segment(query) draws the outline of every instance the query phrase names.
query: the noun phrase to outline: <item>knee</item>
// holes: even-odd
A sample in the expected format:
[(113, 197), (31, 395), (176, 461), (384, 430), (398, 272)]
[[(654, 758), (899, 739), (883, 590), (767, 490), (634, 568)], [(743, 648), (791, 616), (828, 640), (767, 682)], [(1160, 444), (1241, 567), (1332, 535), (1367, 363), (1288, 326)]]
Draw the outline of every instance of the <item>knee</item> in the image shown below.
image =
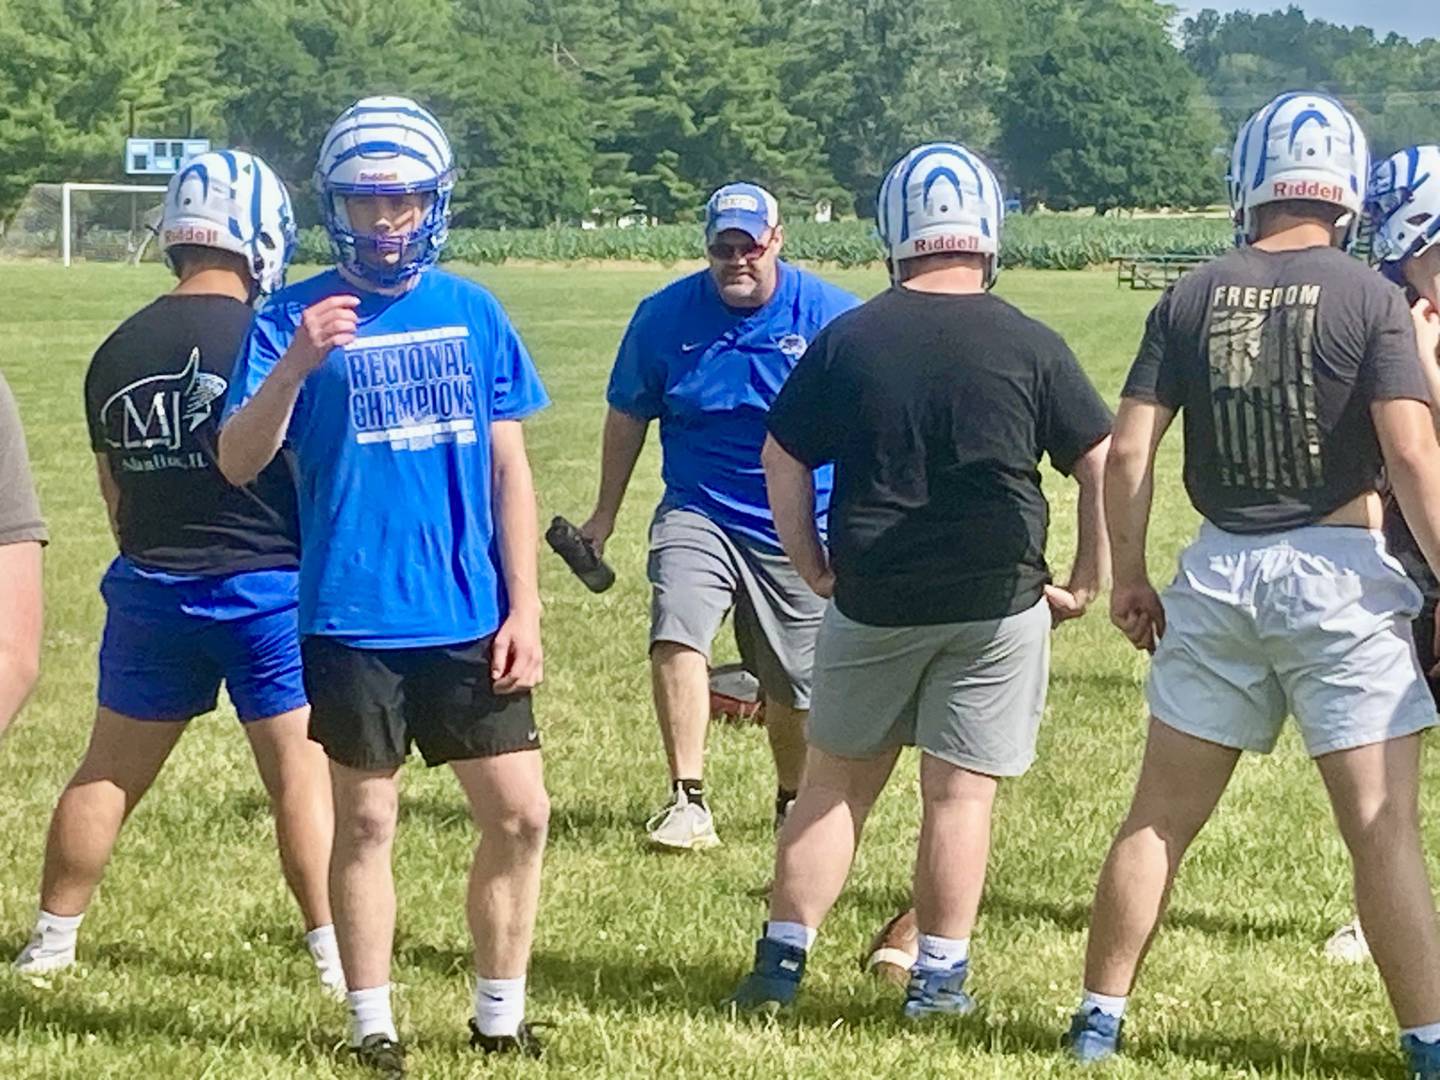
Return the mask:
[(337, 815), (336, 828), (336, 840), (352, 849), (365, 850), (389, 849), (394, 837), (396, 816), (395, 807), (376, 802), (372, 802), (345, 808)]
[(550, 813), (550, 801), (547, 793), (542, 789), (521, 800), (516, 800), (498, 808), (488, 819), (477, 822), (483, 834), (494, 838), (518, 852), (535, 853), (543, 850), (547, 838)]
[(1351, 849), (1370, 849), (1381, 845), (1390, 846), (1397, 842), (1408, 842), (1417, 837), (1420, 831), (1418, 799), (1390, 793), (1366, 801), (1352, 809), (1343, 831)]

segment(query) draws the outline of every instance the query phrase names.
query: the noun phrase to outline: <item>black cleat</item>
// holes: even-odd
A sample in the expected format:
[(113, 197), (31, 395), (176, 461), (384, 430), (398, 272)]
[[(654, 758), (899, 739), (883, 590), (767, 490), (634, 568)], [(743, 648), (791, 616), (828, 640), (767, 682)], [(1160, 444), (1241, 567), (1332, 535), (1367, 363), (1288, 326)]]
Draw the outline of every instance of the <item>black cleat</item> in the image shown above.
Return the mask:
[(377, 1033), (365, 1037), (359, 1046), (353, 1048), (357, 1063), (385, 1080), (400, 1080), (406, 1075), (404, 1046), (399, 1042), (391, 1039), (387, 1035)]
[(488, 1054), (519, 1054), (526, 1057), (539, 1058), (544, 1052), (544, 1047), (538, 1039), (532, 1027), (522, 1021), (515, 1035), (488, 1036), (481, 1033), (473, 1017), (469, 1022), (471, 1035), (470, 1044), (472, 1048)]

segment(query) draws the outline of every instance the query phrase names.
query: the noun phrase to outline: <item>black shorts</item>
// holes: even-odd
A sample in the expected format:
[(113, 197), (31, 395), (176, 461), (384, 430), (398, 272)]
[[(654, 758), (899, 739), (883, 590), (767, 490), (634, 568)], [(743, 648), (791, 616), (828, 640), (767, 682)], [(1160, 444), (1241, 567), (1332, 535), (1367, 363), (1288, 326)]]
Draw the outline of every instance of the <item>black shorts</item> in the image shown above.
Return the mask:
[(405, 649), (370, 649), (350, 647), (323, 636), (306, 636), (301, 643), (305, 687), (311, 704), (310, 738), (321, 744), (330, 759), (351, 768), (383, 771), (401, 766), (414, 742), (428, 766), (540, 748), (529, 692), (497, 696), (489, 668), (493, 635), (470, 643)]

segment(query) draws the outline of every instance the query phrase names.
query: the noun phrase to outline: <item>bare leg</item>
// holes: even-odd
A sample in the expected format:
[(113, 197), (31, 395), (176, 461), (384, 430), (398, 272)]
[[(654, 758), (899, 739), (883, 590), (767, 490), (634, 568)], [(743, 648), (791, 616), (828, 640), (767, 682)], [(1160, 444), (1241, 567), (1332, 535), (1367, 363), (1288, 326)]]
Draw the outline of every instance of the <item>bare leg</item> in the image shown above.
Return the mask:
[(388, 985), (396, 909), (391, 857), (398, 807), (397, 770), (379, 771), (358, 770), (330, 761), (335, 816), (335, 831), (329, 882), (336, 932), (347, 986), (353, 991)]
[(309, 713), (308, 707), (244, 725), (262, 781), (267, 789), (275, 822), (278, 848), (285, 879), (299, 905), (306, 931), (332, 923), (329, 899), (328, 878), (334, 823), (328, 764), (322, 747), (307, 737)]
[(40, 898), (40, 908), (55, 915), (72, 916), (85, 912), (100, 881), (123, 824), (153, 782), (187, 725), (183, 723), (140, 721), (99, 706), (85, 756), (58, 800), (48, 834)]
[(921, 763), (921, 783), (924, 813), (919, 843), (914, 894), (917, 927), (923, 933), (958, 939), (969, 938), (976, 921), (986, 873), (990, 837), (991, 813), (998, 786), (997, 779), (960, 768), (925, 753)]
[(1401, 1027), (1415, 1027), (1440, 1020), (1440, 940), (1433, 897), (1422, 851), (1418, 799), (1420, 778), (1421, 738), (1419, 734), (1325, 755), (1316, 760), (1329, 793), (1336, 819), (1352, 858), (1357, 911)]
[(1186, 850), (1212, 813), (1231, 777), (1240, 752), (1186, 735), (1152, 719), (1142, 767), (1130, 811), (1115, 840), (1101, 873), (1091, 920), (1084, 980), (1085, 989), (1117, 997), (1128, 995), (1166, 907), (1172, 882)]
[(677, 643), (661, 641), (655, 643), (651, 650), (652, 681), (655, 705), (667, 756), (671, 779), (702, 779), (705, 742), (709, 719), (709, 672), (707, 659), (702, 653)]
[(765, 727), (776, 769), (777, 787), (783, 791), (796, 792), (800, 786), (806, 755), (805, 726), (809, 711), (796, 709), (767, 696), (765, 707)]
[(468, 798), (473, 819), (481, 834), (471, 868), (466, 913), (473, 940), (476, 973), (482, 978), (509, 979), (525, 975), (531, 951), (549, 817), (549, 800), (544, 786), (540, 751), (532, 750), (450, 763)]
[(800, 923), (811, 928), (818, 928), (842, 891), (866, 817), (888, 780), (899, 750), (888, 751), (873, 759), (843, 759), (813, 747), (809, 751), (799, 794), (780, 835), (770, 913), (770, 920)]

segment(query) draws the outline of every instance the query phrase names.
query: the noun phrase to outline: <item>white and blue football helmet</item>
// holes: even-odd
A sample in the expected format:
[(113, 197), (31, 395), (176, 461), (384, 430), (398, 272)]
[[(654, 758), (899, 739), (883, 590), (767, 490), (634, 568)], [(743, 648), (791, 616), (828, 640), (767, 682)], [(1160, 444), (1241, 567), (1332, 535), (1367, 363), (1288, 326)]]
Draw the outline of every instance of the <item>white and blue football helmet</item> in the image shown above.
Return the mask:
[[(448, 236), (450, 200), (456, 177), (451, 145), (435, 116), (415, 102), (399, 95), (363, 98), (344, 111), (331, 127), (322, 143), (313, 178), (336, 263), (352, 275), (382, 288), (394, 287), (414, 277), (436, 262)], [(381, 236), (361, 234), (351, 226), (345, 202), (347, 196), (399, 195), (421, 193), (431, 196), (420, 227), (411, 233)], [(399, 252), (399, 261), (389, 265), (374, 256)]]
[(986, 287), (992, 286), (999, 272), (1000, 240), (1004, 214), (1004, 199), (998, 180), (983, 159), (959, 144), (938, 142), (917, 146), (896, 162), (882, 182), (877, 199), (877, 229), (893, 267), (905, 259), (940, 253), (975, 253), (987, 256)]
[(1377, 164), (1372, 175), (1367, 210), (1371, 235), (1371, 257), (1386, 276), (1401, 281), (1403, 263), (1421, 255), (1440, 242), (1440, 146), (1426, 145), (1408, 148)]
[(1368, 141), (1355, 117), (1336, 99), (1320, 92), (1289, 92), (1276, 97), (1241, 126), (1233, 151), (1227, 181), (1237, 246), (1245, 246), (1255, 239), (1255, 209), (1265, 204), (1288, 200), (1311, 200), (1336, 205), (1349, 213), (1341, 246), (1348, 251), (1354, 244), (1362, 220), (1370, 169)]
[(238, 150), (210, 151), (188, 160), (169, 182), (157, 232), (168, 265), (170, 248), (181, 245), (193, 245), (233, 252), (243, 257), (256, 291), (256, 301), (282, 288), (297, 239), (295, 220), (287, 189), (277, 174), (260, 157)]

